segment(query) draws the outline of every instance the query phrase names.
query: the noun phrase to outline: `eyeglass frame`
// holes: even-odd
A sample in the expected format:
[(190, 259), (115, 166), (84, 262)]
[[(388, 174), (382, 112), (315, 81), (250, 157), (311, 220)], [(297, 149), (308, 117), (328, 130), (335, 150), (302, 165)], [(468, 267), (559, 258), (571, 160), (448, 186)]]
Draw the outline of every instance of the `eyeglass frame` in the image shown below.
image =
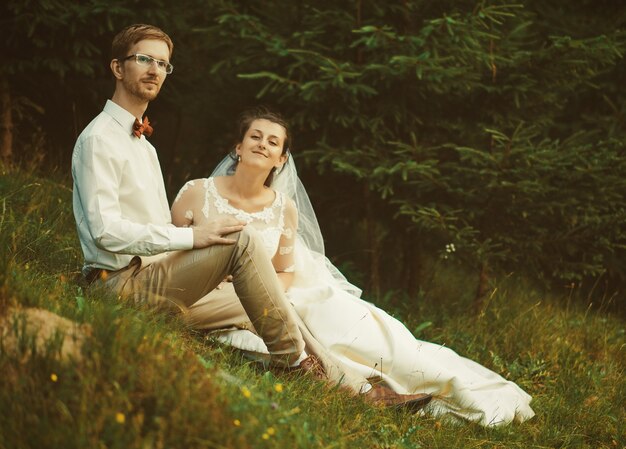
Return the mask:
[[(123, 58), (119, 58), (120, 61), (125, 61), (134, 58), (136, 63), (141, 66), (149, 66), (156, 63), (158, 69), (165, 73), (169, 75), (173, 72), (173, 68), (174, 68), (172, 64), (166, 61), (157, 59), (145, 54), (140, 53), (136, 53), (130, 55)], [(147, 64), (140, 63), (138, 59), (141, 57), (149, 59)], [(165, 66), (164, 68), (159, 64), (163, 64)]]

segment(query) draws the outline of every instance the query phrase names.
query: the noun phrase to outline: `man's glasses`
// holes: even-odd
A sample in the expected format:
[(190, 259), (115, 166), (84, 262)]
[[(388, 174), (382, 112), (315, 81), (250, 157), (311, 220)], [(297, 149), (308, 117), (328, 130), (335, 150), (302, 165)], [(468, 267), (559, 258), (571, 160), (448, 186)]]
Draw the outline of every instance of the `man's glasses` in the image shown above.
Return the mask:
[(121, 59), (123, 61), (125, 61), (134, 58), (136, 63), (141, 66), (149, 66), (156, 63), (158, 69), (166, 73), (167, 74), (171, 74), (173, 71), (173, 65), (168, 62), (161, 60), (156, 59), (148, 55), (141, 54), (133, 54)]

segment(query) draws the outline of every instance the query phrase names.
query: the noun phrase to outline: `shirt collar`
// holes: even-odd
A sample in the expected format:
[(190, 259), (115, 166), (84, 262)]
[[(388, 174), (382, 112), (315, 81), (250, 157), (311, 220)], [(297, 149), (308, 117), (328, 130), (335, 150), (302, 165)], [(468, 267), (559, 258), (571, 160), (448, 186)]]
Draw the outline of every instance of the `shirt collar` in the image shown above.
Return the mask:
[(136, 117), (134, 116), (128, 111), (111, 100), (107, 100), (104, 108), (104, 112), (108, 114), (116, 121), (121, 125), (123, 129), (127, 130), (129, 135), (132, 134), (133, 127)]

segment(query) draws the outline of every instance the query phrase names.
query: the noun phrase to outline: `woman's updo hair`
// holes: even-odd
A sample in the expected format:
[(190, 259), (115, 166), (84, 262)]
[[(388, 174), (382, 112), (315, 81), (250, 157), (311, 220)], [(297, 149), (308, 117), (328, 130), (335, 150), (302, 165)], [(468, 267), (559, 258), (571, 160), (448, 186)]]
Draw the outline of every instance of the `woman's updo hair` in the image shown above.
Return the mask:
[[(277, 113), (271, 111), (264, 107), (258, 107), (243, 112), (239, 119), (239, 126), (238, 143), (243, 142), (244, 138), (250, 127), (255, 120), (266, 120), (279, 125), (283, 127), (285, 131), (285, 137), (281, 154), (285, 155), (290, 152), (292, 140), (287, 122)], [(270, 172), (264, 183), (265, 186), (269, 187), (272, 183), (276, 168), (274, 167)]]

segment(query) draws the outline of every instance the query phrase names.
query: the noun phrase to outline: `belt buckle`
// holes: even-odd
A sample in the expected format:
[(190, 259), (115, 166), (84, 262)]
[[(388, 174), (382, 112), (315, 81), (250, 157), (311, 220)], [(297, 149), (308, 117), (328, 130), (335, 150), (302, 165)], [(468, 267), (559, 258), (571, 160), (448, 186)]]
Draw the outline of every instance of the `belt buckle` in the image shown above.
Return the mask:
[(104, 270), (100, 268), (93, 268), (93, 269), (89, 271), (85, 277), (85, 279), (89, 285), (93, 284), (96, 280), (102, 278), (102, 273), (107, 270)]

